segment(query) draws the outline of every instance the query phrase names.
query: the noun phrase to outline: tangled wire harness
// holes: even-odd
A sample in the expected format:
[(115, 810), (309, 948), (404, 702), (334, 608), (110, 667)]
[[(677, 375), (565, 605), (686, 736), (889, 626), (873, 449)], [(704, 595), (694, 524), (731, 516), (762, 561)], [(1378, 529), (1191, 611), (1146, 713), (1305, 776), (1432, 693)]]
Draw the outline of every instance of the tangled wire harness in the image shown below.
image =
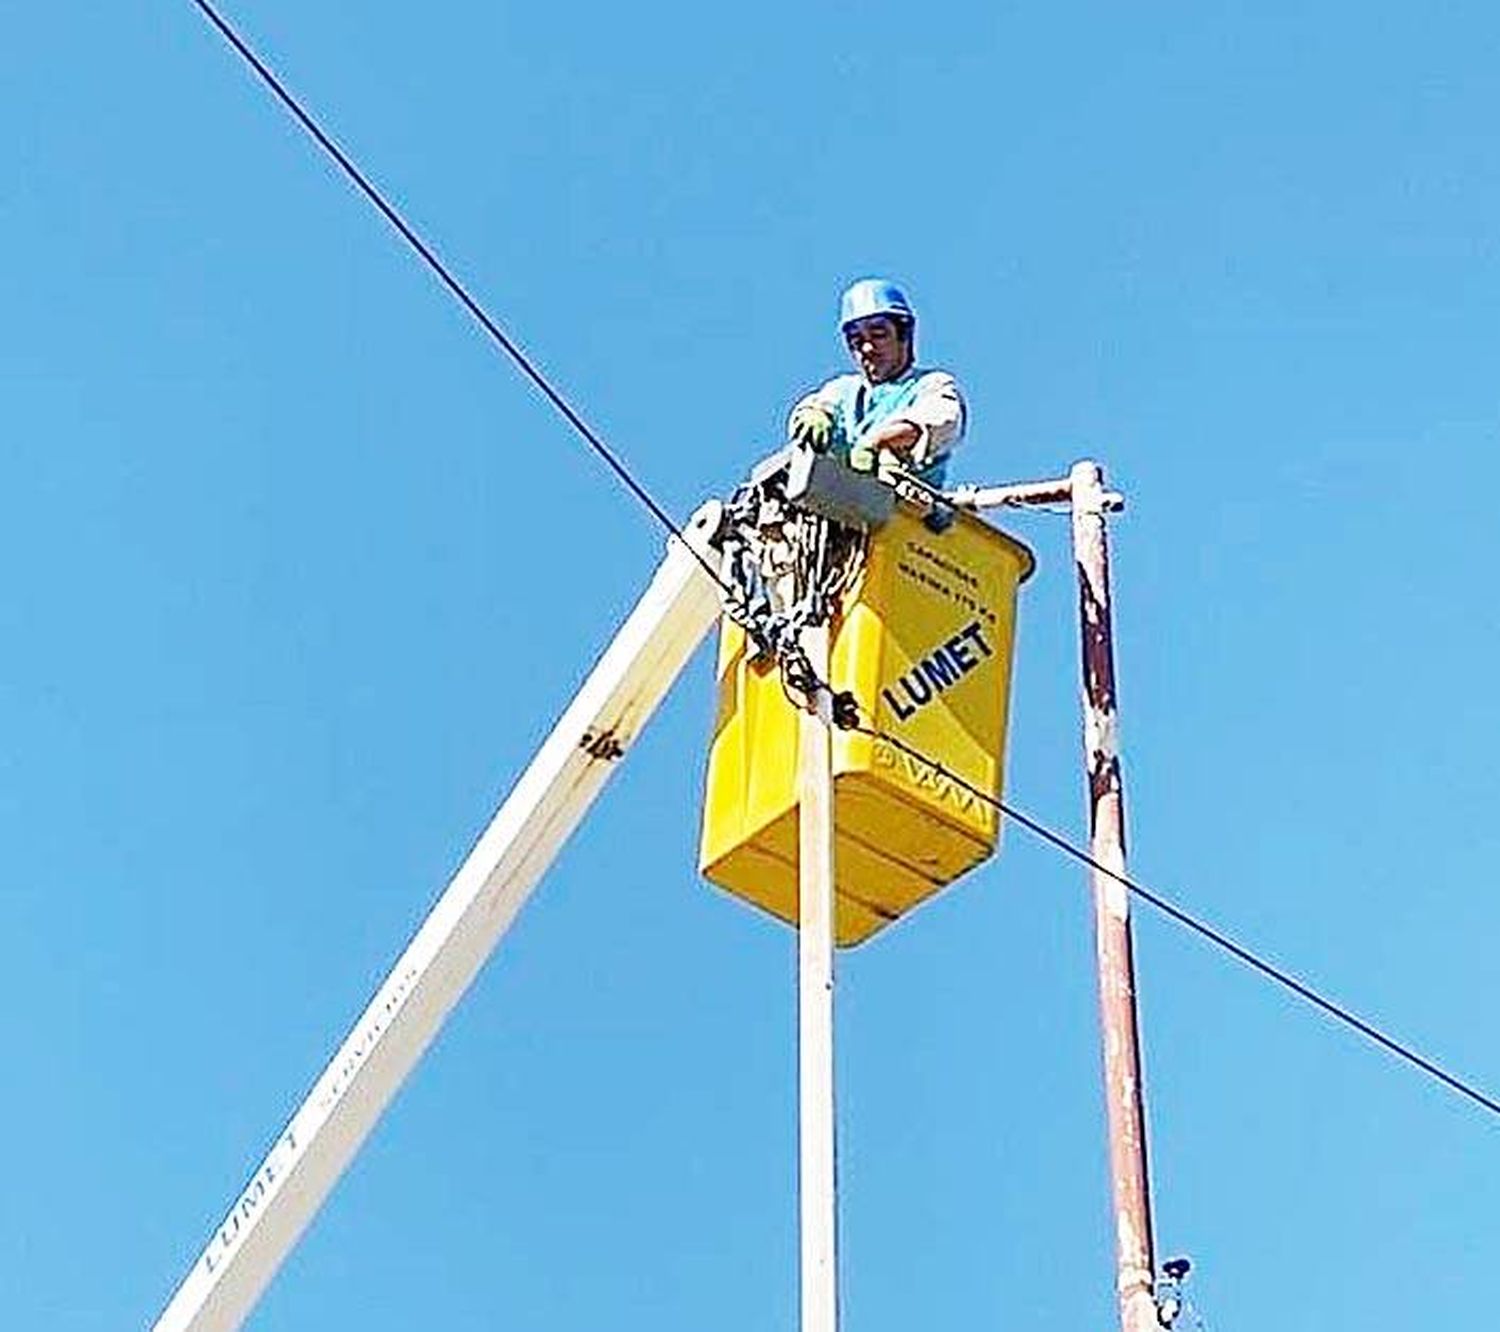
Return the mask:
[[(723, 574), (733, 591), (725, 597), (725, 614), (743, 627), (754, 648), (753, 661), (775, 660), (784, 691), (797, 707), (814, 711), (819, 692), (830, 687), (814, 671), (801, 642), (804, 629), (831, 622), (840, 612), (846, 595), (857, 585), (866, 565), (869, 531), (814, 514), (786, 500), (784, 468), (740, 486), (725, 507)], [(855, 699), (848, 692), (833, 694), (834, 722), (845, 729), (858, 723)]]

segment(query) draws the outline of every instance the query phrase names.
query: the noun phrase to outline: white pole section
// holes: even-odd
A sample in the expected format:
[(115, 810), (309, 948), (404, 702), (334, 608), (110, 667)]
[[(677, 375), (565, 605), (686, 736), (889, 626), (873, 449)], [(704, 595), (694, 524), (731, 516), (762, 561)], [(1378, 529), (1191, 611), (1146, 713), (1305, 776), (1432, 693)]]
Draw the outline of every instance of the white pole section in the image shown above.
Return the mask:
[(210, 1239), (155, 1325), (155, 1332), (228, 1332), (239, 1327), (382, 1113), (562, 846), (718, 616), (717, 589), (694, 550), (716, 569), (719, 555), (709, 547), (718, 529), (722, 507), (714, 502), (699, 508), (684, 533), (687, 543), (674, 537), (653, 581), (353, 1028)]
[[(801, 1332), (835, 1332), (838, 1327), (836, 1153), (834, 1074), (834, 848), (832, 766), (832, 700), (826, 688), (819, 688), (816, 711), (802, 714), (799, 735), (800, 802), (799, 819), (799, 1160)], [(829, 680), (829, 629), (826, 624), (804, 631), (803, 646), (819, 681)]]

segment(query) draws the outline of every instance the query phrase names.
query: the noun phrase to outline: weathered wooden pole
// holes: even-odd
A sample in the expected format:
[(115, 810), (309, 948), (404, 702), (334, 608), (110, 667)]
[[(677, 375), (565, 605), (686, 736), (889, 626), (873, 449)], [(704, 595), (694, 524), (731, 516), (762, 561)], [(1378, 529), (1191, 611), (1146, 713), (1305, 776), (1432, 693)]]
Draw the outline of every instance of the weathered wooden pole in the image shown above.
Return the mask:
[[(1097, 869), (1091, 870), (1116, 1252), (1117, 1292), (1122, 1332), (1160, 1332), (1154, 1289), (1155, 1265), (1149, 1194), (1145, 1121), (1128, 891), (1121, 881)], [(1079, 587), (1084, 735), (1090, 820), (1090, 855), (1099, 864), (1123, 876), (1126, 863), (1122, 778), (1119, 758), (1106, 511), (1120, 502), (1105, 490), (1102, 468), (1086, 460), (1070, 469), (1072, 526)]]

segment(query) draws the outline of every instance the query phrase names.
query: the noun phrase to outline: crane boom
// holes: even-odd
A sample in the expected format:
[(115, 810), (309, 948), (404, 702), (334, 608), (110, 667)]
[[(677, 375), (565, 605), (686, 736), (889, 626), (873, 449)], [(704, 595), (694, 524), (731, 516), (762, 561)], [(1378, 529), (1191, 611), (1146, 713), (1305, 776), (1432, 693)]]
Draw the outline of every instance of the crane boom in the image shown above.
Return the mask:
[(228, 1332), (239, 1327), (484, 962), (718, 616), (718, 591), (708, 572), (720, 563), (715, 546), (723, 506), (711, 501), (696, 512), (680, 538), (673, 537), (654, 579), (395, 965), (210, 1239), (156, 1323), (154, 1332)]

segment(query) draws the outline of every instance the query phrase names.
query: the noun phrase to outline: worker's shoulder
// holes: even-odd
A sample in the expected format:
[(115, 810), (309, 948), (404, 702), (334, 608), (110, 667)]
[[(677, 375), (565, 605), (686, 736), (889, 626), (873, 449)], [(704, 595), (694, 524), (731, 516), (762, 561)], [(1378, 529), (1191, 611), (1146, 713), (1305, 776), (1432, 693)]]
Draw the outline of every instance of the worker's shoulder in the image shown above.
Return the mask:
[(858, 374), (841, 374), (825, 380), (802, 396), (794, 406), (793, 410), (805, 404), (818, 404), (830, 410), (837, 409), (840, 403), (851, 397), (863, 381)]
[(819, 392), (825, 394), (841, 394), (855, 389), (864, 383), (863, 377), (857, 373), (842, 373), (827, 379), (820, 387)]
[(934, 366), (918, 366), (913, 371), (919, 389), (941, 389), (950, 387), (957, 388), (958, 381), (953, 372), (945, 368)]

